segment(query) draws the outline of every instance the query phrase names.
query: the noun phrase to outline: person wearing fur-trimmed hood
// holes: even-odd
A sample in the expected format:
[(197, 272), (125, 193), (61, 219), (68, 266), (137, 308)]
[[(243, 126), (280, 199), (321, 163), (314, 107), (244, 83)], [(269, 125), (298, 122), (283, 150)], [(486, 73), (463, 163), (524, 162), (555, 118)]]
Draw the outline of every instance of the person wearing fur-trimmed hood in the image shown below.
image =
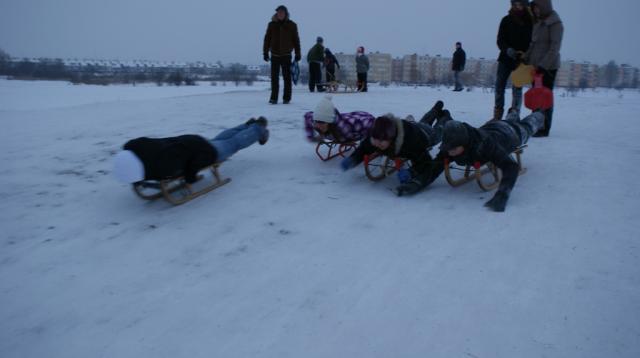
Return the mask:
[(392, 114), (387, 114), (376, 119), (368, 137), (360, 143), (352, 155), (344, 159), (341, 163), (342, 170), (351, 169), (364, 161), (365, 156), (377, 153), (384, 155), (390, 158), (398, 158), (410, 160), (411, 168), (403, 168), (398, 171), (398, 178), (401, 184), (395, 189), (398, 196), (415, 194), (429, 184), (425, 181), (430, 178), (431, 163), (432, 159), (429, 150), (441, 141), (444, 124), (451, 119), (449, 112), (443, 109), (443, 103), (439, 100), (430, 111), (417, 123), (411, 115), (405, 119), (398, 118)]

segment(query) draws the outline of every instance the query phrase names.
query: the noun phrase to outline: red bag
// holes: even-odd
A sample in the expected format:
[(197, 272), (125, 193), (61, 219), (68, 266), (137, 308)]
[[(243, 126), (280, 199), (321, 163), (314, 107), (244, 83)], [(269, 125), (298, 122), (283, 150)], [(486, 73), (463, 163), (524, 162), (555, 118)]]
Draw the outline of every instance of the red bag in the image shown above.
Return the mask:
[(543, 86), (542, 74), (536, 74), (534, 77), (534, 87), (528, 90), (525, 94), (525, 105), (528, 109), (533, 110), (540, 109), (545, 110), (553, 107), (553, 93), (550, 89)]

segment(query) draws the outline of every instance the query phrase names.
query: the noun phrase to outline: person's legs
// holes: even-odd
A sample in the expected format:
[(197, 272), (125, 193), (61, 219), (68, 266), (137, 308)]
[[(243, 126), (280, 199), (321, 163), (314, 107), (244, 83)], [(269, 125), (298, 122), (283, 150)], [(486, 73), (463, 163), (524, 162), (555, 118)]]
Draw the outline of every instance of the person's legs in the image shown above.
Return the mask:
[(524, 89), (513, 86), (515, 87), (512, 87), (512, 103), (511, 108), (513, 108), (518, 111), (518, 113), (521, 111), (523, 95), (523, 90)]
[(542, 128), (544, 127), (545, 119), (545, 115), (543, 111), (536, 111), (521, 120), (518, 120), (511, 122), (517, 125), (521, 128), (520, 133), (521, 140), (521, 144), (527, 143), (529, 138), (538, 132)]
[(366, 72), (364, 73), (363, 74), (363, 87), (362, 92), (367, 92), (368, 90), (368, 81), (367, 76), (368, 78), (368, 73)]
[(317, 86), (319, 90), (321, 86), (318, 86), (318, 82), (319, 84), (321, 80), (321, 71), (320, 64), (315, 62), (311, 62), (309, 66), (310, 66), (310, 75), (309, 88), (311, 92), (314, 92)]
[[(542, 130), (541, 128), (535, 136), (548, 136), (551, 128), (554, 108), (552, 107), (544, 111), (544, 125)], [(557, 70), (543, 70), (543, 85), (553, 91), (555, 82), (555, 79), (557, 74)]]
[(359, 72), (357, 74), (357, 89), (358, 91), (362, 91), (364, 87), (364, 74)]
[[(508, 66), (499, 61), (496, 75), (495, 92), (495, 110), (502, 110), (501, 113), (503, 113), (505, 101), (505, 91), (508, 78), (510, 72)], [(498, 120), (502, 118), (495, 118), (494, 119)]]
[(250, 125), (244, 124), (226, 130), (222, 132), (213, 139), (209, 141), (216, 149), (218, 156), (216, 161), (221, 162), (227, 159), (240, 150), (250, 146), (262, 138), (267, 130), (266, 127), (256, 123)]
[(283, 72), (284, 89), (283, 100), (286, 104), (291, 100), (292, 94), (292, 87), (291, 64), (292, 60), (291, 56), (285, 56), (281, 58), (282, 74)]
[(271, 62), (271, 93), (270, 102), (277, 102), (279, 91), (279, 82), (280, 62), (280, 58), (272, 55)]

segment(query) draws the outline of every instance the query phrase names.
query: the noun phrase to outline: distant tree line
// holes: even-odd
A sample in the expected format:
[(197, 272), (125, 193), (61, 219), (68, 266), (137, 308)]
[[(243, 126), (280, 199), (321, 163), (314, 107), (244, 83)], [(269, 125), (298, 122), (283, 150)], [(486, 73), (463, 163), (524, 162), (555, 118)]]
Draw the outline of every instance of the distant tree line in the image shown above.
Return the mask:
[(162, 67), (132, 66), (121, 65), (108, 67), (95, 64), (88, 64), (69, 66), (61, 59), (54, 59), (42, 58), (35, 60), (26, 58), (21, 60), (12, 59), (6, 52), (0, 49), (0, 75), (13, 79), (36, 80), (66, 80), (76, 84), (96, 84), (100, 85), (117, 84), (155, 83), (160, 86), (164, 85), (187, 86), (196, 85), (196, 81), (230, 81), (238, 85), (242, 82), (252, 85), (257, 79), (257, 73), (248, 70), (247, 66), (237, 63), (225, 66), (219, 62), (215, 70), (197, 67), (191, 67), (177, 68), (173, 66)]

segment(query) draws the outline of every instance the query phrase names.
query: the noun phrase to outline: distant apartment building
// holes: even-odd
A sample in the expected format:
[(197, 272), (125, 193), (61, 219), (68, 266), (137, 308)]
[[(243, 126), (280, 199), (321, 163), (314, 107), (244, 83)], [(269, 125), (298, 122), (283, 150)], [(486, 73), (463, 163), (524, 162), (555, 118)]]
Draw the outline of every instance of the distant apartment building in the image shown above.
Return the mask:
[(580, 63), (573, 61), (563, 61), (559, 70), (556, 76), (556, 86), (561, 87), (586, 88), (597, 87), (599, 84), (599, 72), (600, 74), (599, 66), (586, 62)]

